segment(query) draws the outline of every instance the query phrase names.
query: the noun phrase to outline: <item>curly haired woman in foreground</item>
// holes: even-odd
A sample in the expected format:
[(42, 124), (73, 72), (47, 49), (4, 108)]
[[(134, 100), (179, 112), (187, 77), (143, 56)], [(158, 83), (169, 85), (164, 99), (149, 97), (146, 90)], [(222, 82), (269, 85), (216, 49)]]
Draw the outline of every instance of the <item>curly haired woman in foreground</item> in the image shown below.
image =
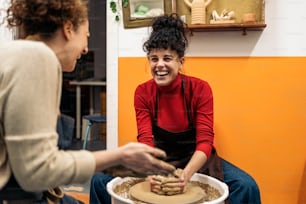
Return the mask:
[[(74, 70), (77, 60), (88, 51), (89, 24), (88, 19), (87, 0), (12, 0), (8, 12), (7, 20), (10, 27), (18, 27), (22, 39), (0, 44), (0, 177), (0, 200), (6, 199), (13, 199), (20, 203), (45, 203), (47, 193), (42, 192), (63, 185), (86, 182), (94, 173), (115, 165), (123, 165), (136, 171), (153, 173), (174, 171), (174, 167), (156, 158), (166, 156), (164, 151), (138, 143), (131, 143), (113, 150), (90, 152), (85, 150), (75, 151), (62, 151), (57, 148), (58, 135), (56, 131), (56, 123), (60, 112), (59, 108), (60, 104), (62, 79), (62, 72), (70, 72)], [(63, 203), (75, 203), (76, 201), (70, 199), (63, 200), (61, 193), (58, 199)], [(18, 188), (18, 192), (10, 190)], [(10, 198), (9, 194), (15, 194)]]

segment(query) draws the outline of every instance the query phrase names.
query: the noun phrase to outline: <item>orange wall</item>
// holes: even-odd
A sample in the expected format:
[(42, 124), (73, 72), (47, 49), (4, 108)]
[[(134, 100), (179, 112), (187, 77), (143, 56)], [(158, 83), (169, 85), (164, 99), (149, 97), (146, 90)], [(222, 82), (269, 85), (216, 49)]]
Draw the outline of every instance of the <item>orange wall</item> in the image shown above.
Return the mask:
[[(214, 95), (215, 127), (215, 143), (220, 153), (223, 157), (247, 171), (256, 179), (261, 190), (263, 204), (286, 204), (305, 203), (306, 183), (306, 57), (201, 57), (188, 57), (184, 67), (184, 74), (196, 76), (209, 82), (213, 90)], [(119, 132), (119, 146), (131, 141), (136, 141), (136, 124), (133, 106), (133, 97), (136, 86), (146, 80), (151, 78), (146, 58), (136, 57), (123, 58), (119, 59), (119, 110), (118, 114)]]

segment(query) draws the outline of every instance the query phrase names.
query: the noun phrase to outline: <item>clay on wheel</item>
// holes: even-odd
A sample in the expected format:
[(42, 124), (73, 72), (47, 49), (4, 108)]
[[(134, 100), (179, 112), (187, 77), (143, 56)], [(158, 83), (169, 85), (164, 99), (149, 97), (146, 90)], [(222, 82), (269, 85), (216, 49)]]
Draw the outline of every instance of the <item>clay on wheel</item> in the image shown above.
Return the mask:
[(136, 184), (130, 188), (130, 195), (134, 198), (141, 201), (148, 203), (155, 204), (168, 204), (172, 203), (189, 204), (195, 203), (199, 201), (204, 197), (205, 193), (201, 187), (188, 183), (186, 192), (182, 194), (178, 194), (170, 196), (163, 195), (159, 195), (150, 191), (150, 184), (148, 181), (144, 181)]

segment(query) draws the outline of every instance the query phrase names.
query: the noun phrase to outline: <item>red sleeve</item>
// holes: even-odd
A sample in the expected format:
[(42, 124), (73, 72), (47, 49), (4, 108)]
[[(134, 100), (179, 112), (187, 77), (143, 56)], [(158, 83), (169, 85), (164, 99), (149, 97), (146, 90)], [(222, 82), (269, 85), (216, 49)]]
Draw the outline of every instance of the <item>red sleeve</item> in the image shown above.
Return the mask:
[(193, 92), (192, 102), (191, 106), (193, 107), (195, 121), (196, 131), (196, 149), (205, 153), (208, 158), (210, 156), (213, 145), (214, 138), (213, 121), (213, 96), (211, 88), (207, 82), (201, 82), (198, 84), (192, 84), (197, 86), (192, 88)]
[(149, 99), (152, 97), (152, 94), (148, 95), (147, 93), (151, 93), (146, 91), (145, 92), (145, 88), (142, 84), (136, 88), (136, 90), (134, 96), (134, 109), (135, 107), (137, 125), (138, 133), (137, 138), (138, 142), (144, 143), (148, 145), (153, 147), (154, 145), (152, 129), (152, 119), (151, 121), (152, 116), (151, 114), (153, 111), (154, 106), (152, 104)]
[[(208, 158), (210, 156), (213, 145), (214, 136), (213, 125), (213, 98), (212, 91), (208, 83), (201, 80), (190, 80), (192, 81), (187, 89), (189, 89), (188, 97), (190, 101), (196, 127), (196, 149), (205, 153)], [(149, 82), (148, 84), (138, 86), (135, 92), (134, 99), (134, 104), (136, 115), (138, 134), (137, 138), (139, 142), (154, 146), (153, 138), (152, 133), (152, 122), (154, 106), (155, 99), (151, 97), (156, 95), (155, 90)]]

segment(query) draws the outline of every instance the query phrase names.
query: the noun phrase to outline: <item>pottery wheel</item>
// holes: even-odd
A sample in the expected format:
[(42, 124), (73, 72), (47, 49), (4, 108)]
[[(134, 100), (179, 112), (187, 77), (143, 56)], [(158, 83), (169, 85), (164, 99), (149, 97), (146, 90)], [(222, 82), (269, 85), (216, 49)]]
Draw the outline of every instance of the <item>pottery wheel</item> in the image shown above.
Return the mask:
[(150, 185), (148, 181), (144, 181), (136, 184), (130, 188), (130, 195), (134, 198), (141, 201), (148, 203), (155, 204), (168, 204), (173, 203), (178, 204), (190, 204), (195, 203), (199, 201), (204, 197), (205, 193), (201, 187), (188, 183), (186, 192), (182, 194), (178, 194), (170, 196), (163, 195), (159, 195), (150, 191)]

